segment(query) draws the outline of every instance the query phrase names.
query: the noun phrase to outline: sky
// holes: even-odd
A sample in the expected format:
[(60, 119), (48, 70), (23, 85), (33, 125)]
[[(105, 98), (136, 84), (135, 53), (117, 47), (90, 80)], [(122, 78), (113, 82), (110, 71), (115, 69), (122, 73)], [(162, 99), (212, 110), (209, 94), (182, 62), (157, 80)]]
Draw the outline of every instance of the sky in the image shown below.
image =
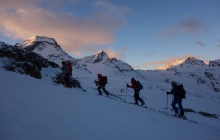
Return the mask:
[(185, 59), (190, 56), (192, 56), (205, 62), (212, 60), (220, 59), (219, 55), (220, 49), (220, 0), (0, 0), (0, 41), (10, 44), (20, 43), (34, 35), (43, 36), (54, 38), (63, 49), (65, 51), (75, 58), (81, 58), (85, 56), (96, 54), (100, 50), (104, 50), (111, 58), (115, 57), (131, 65), (133, 68), (146, 70), (158, 68), (160, 66), (164, 66), (177, 59)]

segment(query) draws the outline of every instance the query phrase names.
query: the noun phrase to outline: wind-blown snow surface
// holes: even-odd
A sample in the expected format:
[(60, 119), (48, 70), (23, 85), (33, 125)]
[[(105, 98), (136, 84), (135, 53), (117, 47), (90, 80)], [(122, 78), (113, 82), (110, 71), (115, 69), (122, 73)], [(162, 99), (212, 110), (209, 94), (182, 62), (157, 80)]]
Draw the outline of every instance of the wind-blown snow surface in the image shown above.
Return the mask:
[[(78, 89), (71, 89), (53, 85), (53, 84), (50, 78), (54, 74), (56, 70), (48, 68), (43, 70), (43, 78), (40, 80), (32, 78), (28, 76), (6, 71), (0, 67), (0, 73), (1, 77), (0, 84), (1, 89), (0, 94), (0, 139), (3, 140), (141, 140), (145, 139), (156, 140), (164, 139), (175, 140), (184, 140), (188, 139), (199, 140), (217, 140), (220, 136), (220, 120), (212, 118), (207, 118), (197, 114), (191, 113), (187, 113), (188, 118), (198, 121), (197, 124), (169, 116), (165, 114), (153, 111), (137, 106), (125, 103), (120, 100), (116, 100), (103, 96), (98, 96), (94, 84), (87, 82), (87, 87), (82, 82), (82, 86), (88, 91), (84, 92)], [(145, 89), (141, 94), (146, 97), (145, 100), (147, 105), (160, 110), (166, 105), (166, 95), (159, 93), (157, 89), (147, 90)], [(127, 101), (132, 101), (133, 90), (128, 90)], [(112, 91), (117, 91), (116, 88), (120, 89), (121, 87), (115, 83), (112, 87)], [(126, 95), (124, 91), (122, 95)]]

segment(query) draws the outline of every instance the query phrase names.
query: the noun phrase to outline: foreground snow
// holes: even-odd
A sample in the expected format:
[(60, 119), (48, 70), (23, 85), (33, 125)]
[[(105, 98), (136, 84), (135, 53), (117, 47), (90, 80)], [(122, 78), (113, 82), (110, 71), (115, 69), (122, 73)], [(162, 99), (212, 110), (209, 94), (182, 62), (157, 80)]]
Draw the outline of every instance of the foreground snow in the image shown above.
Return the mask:
[[(93, 85), (89, 86), (82, 85), (88, 92), (84, 92), (78, 89), (70, 89), (53, 85), (49, 77), (46, 76), (41, 80), (34, 79), (25, 75), (21, 75), (16, 73), (10, 72), (0, 69), (1, 80), (0, 83), (1, 88), (0, 95), (0, 138), (3, 140), (123, 140), (134, 140), (153, 139), (158, 140), (162, 139), (177, 140), (175, 139), (182, 140), (190, 139), (197, 140), (217, 140), (220, 136), (220, 120), (212, 118), (206, 118), (198, 114), (191, 113), (187, 113), (187, 117), (199, 122), (196, 124), (159, 113), (126, 103), (120, 100), (116, 100), (103, 96), (98, 96), (96, 89), (92, 88)], [(166, 105), (166, 97), (164, 94), (162, 98), (152, 98), (152, 96), (160, 96), (158, 95), (152, 95), (157, 92), (153, 90), (151, 92), (145, 100), (148, 106), (156, 109), (160, 109)], [(128, 90), (127, 100), (132, 102), (132, 90)], [(44, 71), (45, 75), (50, 71)], [(114, 88), (120, 88), (115, 86)]]

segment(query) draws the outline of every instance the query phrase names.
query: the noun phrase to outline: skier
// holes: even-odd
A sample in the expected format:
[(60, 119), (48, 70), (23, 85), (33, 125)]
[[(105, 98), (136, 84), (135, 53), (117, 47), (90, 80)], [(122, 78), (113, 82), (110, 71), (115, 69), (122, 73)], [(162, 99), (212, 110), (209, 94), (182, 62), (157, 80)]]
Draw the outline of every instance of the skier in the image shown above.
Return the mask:
[[(184, 110), (182, 104), (182, 98), (179, 92), (181, 91), (178, 90), (178, 86), (175, 82), (171, 82), (172, 89), (171, 92), (168, 92), (167, 90), (166, 94), (173, 94), (174, 96), (174, 98), (171, 105), (175, 113), (174, 116), (180, 117), (184, 117)], [(180, 114), (178, 115), (179, 110), (177, 109), (176, 104), (178, 104), (180, 110)], [(183, 88), (184, 92), (185, 92), (185, 91)]]
[(62, 63), (63, 67), (61, 68), (63, 72), (64, 76), (65, 84), (66, 82), (66, 87), (67, 87), (71, 88), (71, 84), (70, 75), (70, 71), (68, 65), (65, 61), (62, 61)]
[(135, 103), (133, 103), (138, 105), (138, 101), (142, 102), (141, 103), (141, 107), (142, 106), (145, 104), (143, 100), (140, 98), (139, 93), (141, 89), (142, 88), (137, 88), (140, 86), (137, 85), (137, 81), (133, 78), (131, 78), (131, 84), (132, 82), (131, 86), (127, 84), (127, 87), (135, 89), (134, 90), (134, 95)]
[(107, 81), (104, 81), (103, 76), (101, 74), (97, 74), (98, 78), (98, 81), (95, 81), (95, 82), (98, 87), (99, 96), (100, 95), (102, 95), (101, 89), (102, 89), (108, 97), (109, 93), (106, 91), (105, 86)]

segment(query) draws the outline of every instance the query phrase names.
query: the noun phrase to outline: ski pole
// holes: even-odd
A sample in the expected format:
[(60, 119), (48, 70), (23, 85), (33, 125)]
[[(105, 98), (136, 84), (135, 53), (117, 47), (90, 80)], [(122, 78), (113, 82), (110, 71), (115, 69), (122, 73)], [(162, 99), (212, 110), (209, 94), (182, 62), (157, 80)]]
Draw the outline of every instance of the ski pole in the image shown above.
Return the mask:
[(126, 86), (126, 92), (125, 101), (123, 102), (126, 102), (127, 93), (127, 89), (128, 89)]
[(167, 93), (167, 97), (166, 108), (166, 116), (167, 114), (168, 102), (168, 95)]

